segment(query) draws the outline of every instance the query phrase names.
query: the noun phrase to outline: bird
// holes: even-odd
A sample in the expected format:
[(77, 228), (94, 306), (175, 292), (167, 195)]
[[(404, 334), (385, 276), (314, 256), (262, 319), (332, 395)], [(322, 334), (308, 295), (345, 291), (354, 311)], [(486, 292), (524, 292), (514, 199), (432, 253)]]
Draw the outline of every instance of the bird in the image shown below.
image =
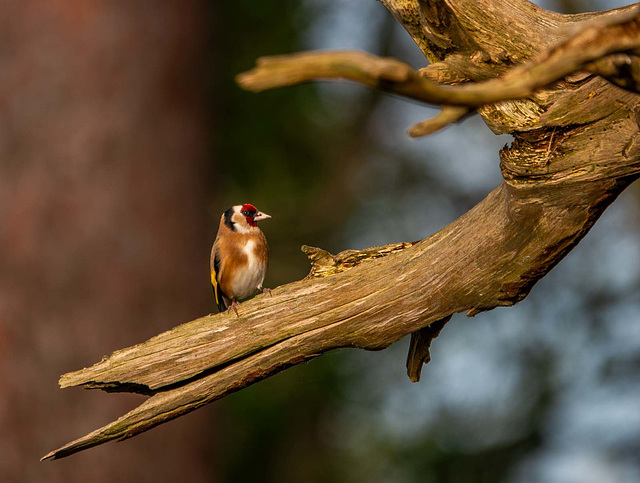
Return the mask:
[(239, 317), (237, 308), (239, 300), (252, 296), (258, 291), (271, 293), (270, 289), (262, 287), (267, 268), (269, 254), (267, 241), (265, 235), (257, 225), (258, 222), (271, 218), (271, 216), (258, 210), (255, 206), (249, 203), (240, 205), (235, 205), (229, 208), (222, 214), (217, 234), (211, 250), (210, 261), (211, 282), (216, 304), (220, 312), (233, 310)]

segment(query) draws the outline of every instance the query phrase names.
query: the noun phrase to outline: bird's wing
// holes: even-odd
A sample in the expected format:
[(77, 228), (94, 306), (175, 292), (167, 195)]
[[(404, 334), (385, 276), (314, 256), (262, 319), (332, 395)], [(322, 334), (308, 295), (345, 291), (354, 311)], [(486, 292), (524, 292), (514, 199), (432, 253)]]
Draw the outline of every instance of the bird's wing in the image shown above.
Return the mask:
[(226, 311), (226, 306), (222, 290), (219, 283), (220, 261), (216, 243), (214, 245), (212, 250), (211, 261), (211, 282), (213, 289), (216, 304), (220, 312)]

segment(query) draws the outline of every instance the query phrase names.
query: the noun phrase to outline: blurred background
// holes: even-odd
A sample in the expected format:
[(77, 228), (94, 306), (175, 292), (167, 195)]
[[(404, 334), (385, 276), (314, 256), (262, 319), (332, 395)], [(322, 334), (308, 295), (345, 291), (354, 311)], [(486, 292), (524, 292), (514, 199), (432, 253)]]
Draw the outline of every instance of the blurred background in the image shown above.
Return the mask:
[[(5, 0), (0, 17), (0, 482), (150, 481), (407, 482), (640, 482), (640, 195), (633, 185), (606, 212), (583, 242), (516, 307), (484, 313), (472, 319), (456, 315), (435, 343), (421, 382), (413, 385), (405, 375), (406, 339), (381, 352), (338, 350), (276, 376), (126, 442), (108, 444), (53, 463), (38, 463), (41, 455), (114, 419), (145, 400), (140, 396), (57, 388), (58, 375), (95, 363), (103, 356), (214, 310), (208, 271), (209, 252), (222, 211), (234, 203), (251, 202), (274, 217), (263, 225), (273, 255), (265, 286), (273, 287), (304, 277), (310, 268), (299, 246), (306, 243), (334, 251), (426, 237), (464, 213), (501, 182), (497, 152), (511, 137), (492, 135), (478, 116), (420, 141), (407, 138), (405, 128), (435, 113), (428, 108), (347, 84), (307, 85), (254, 95), (238, 89), (233, 76), (252, 67), (257, 56), (323, 48), (354, 48), (397, 57), (419, 68), (426, 63), (416, 46), (380, 3), (370, 0), (327, 0), (135, 2), (44, 2)], [(565, 13), (619, 7), (627, 1), (548, 1), (539, 4)]]

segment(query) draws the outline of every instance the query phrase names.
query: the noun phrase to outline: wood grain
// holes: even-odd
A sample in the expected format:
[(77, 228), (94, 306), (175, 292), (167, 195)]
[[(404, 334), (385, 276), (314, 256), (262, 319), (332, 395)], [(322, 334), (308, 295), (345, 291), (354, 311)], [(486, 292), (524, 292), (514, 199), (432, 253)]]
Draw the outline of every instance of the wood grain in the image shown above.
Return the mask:
[[(474, 208), (431, 237), (416, 243), (402, 243), (333, 255), (321, 249), (303, 248), (313, 263), (308, 278), (273, 289), (271, 297), (259, 296), (240, 305), (238, 317), (227, 314), (209, 315), (177, 327), (136, 346), (117, 351), (92, 367), (61, 376), (61, 387), (79, 386), (114, 391), (133, 391), (151, 395), (143, 404), (116, 421), (47, 455), (42, 459), (57, 459), (108, 441), (131, 437), (285, 369), (336, 348), (351, 347), (377, 351), (454, 313), (466, 312), (470, 315), (519, 302), (584, 236), (607, 207), (640, 173), (639, 98), (634, 63), (639, 40), (637, 6), (602, 13), (566, 16), (547, 11), (523, 0), (380, 0), (403, 25), (432, 64), (419, 72), (395, 59), (381, 59), (361, 53), (315, 53), (261, 60), (255, 72), (240, 77), (240, 83), (255, 90), (323, 78), (345, 78), (435, 104), (474, 107), (493, 131), (512, 133), (515, 141), (499, 153), (504, 182)], [(410, 377), (417, 381), (423, 362), (428, 361), (428, 346), (439, 330), (414, 335), (407, 366)], [(631, 69), (622, 69), (619, 55), (629, 56)], [(599, 77), (600, 72), (617, 85)]]

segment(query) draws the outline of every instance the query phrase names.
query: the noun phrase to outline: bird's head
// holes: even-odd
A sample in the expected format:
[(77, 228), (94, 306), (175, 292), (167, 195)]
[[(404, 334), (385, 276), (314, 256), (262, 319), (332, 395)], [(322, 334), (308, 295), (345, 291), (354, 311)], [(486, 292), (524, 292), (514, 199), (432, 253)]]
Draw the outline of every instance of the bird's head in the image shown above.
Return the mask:
[(258, 210), (255, 206), (249, 203), (246, 203), (242, 205), (236, 205), (228, 209), (224, 215), (225, 223), (231, 230), (243, 232), (249, 230), (253, 227), (257, 227), (257, 222), (271, 218), (271, 216)]

